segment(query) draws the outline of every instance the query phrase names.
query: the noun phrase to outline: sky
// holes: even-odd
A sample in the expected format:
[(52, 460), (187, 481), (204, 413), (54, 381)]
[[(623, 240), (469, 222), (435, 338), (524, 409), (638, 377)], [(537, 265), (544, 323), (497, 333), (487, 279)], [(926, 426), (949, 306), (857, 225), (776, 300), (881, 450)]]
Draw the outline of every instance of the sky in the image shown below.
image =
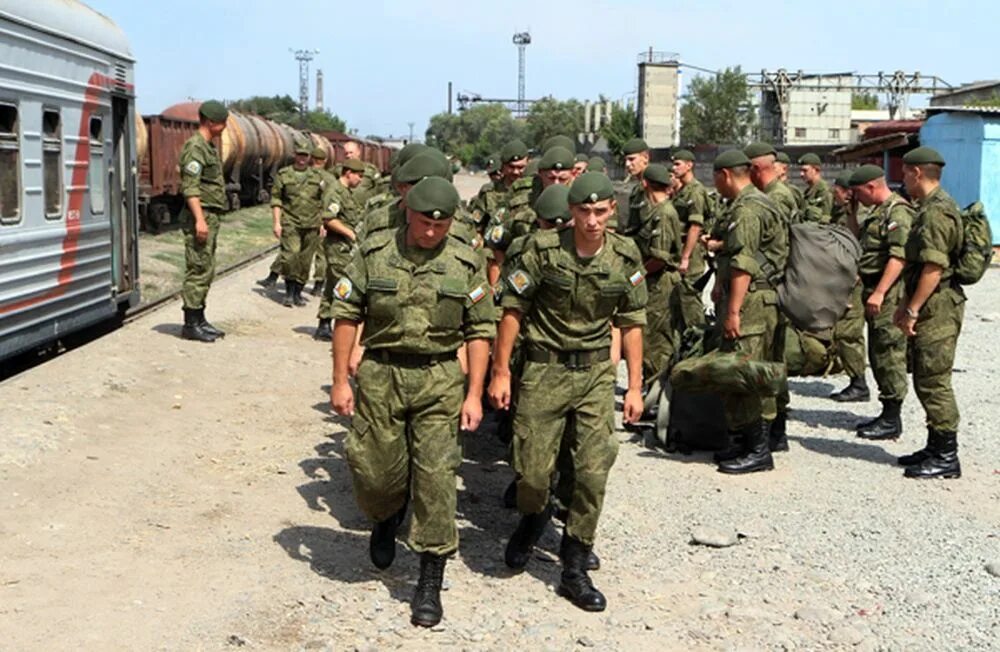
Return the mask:
[(328, 0), (285, 0), (279, 3), (226, 0), (172, 0), (169, 5), (131, 0), (90, 0), (86, 3), (115, 21), (127, 34), (135, 56), (139, 111), (151, 115), (187, 98), (232, 100), (255, 95), (298, 95), (298, 63), (289, 49), (319, 49), (311, 66), (310, 101), (315, 102), (315, 70), (324, 70), (325, 105), (361, 135), (408, 136), (411, 122), (419, 139), (431, 115), (447, 110), (447, 82), (453, 81), (455, 92), (477, 93), (485, 97), (515, 98), (517, 93), (517, 48), (511, 43), (514, 32), (529, 31), (533, 40), (527, 49), (526, 97), (629, 99), (635, 91), (638, 53), (648, 50), (677, 53), (682, 63), (713, 70), (738, 65), (748, 72), (784, 68), (791, 71), (879, 73), (900, 70), (936, 76), (956, 86), (969, 81), (1000, 78), (1000, 47), (995, 30), (1000, 18), (1000, 2), (871, 1), (739, 3), (705, 0), (684, 3), (662, 0), (606, 2), (591, 0), (548, 2), (416, 2), (336, 2)]

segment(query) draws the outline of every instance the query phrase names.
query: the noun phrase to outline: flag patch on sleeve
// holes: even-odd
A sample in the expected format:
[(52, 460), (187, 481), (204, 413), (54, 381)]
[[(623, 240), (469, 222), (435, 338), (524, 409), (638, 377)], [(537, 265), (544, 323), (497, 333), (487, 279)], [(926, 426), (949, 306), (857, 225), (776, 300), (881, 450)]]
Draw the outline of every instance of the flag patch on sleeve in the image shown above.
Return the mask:
[(634, 286), (638, 286), (642, 282), (644, 278), (644, 274), (640, 271), (635, 271), (629, 278), (630, 283)]
[(478, 286), (468, 295), (473, 304), (476, 304), (486, 296), (486, 293), (483, 286)]

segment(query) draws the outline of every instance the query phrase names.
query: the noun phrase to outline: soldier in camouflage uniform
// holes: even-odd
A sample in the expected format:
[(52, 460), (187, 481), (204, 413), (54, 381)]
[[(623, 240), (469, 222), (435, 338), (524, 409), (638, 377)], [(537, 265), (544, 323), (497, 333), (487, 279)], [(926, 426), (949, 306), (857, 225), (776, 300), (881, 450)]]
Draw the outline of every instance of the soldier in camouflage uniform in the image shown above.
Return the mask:
[[(334, 370), (330, 404), (338, 414), (353, 417), (344, 448), (360, 507), (374, 523), (370, 541), (370, 556), (377, 568), (387, 568), (394, 561), (396, 532), (404, 517), (408, 499), (413, 503), (413, 516), (409, 534), (409, 547), (420, 555), (420, 575), (411, 605), (413, 624), (431, 628), (439, 623), (443, 613), (440, 596), (446, 557), (457, 551), (458, 539), (455, 516), (457, 498), (455, 474), (461, 460), (460, 430), (476, 431), (482, 417), (482, 393), (491, 340), (495, 331), (495, 314), (480, 255), (446, 234), (460, 201), (456, 189), (446, 180), (432, 176), (416, 184), (407, 194), (406, 226), (377, 233), (363, 243), (335, 287)], [(358, 330), (363, 325), (365, 356), (357, 371), (357, 401), (349, 383), (349, 359)], [(456, 353), (464, 343), (469, 348), (468, 376), (463, 375)]]
[(495, 153), (488, 158), (486, 164), (486, 171), (490, 181), (482, 186), (475, 197), (469, 203), (469, 208), (474, 222), (480, 235), (484, 235), (489, 217), (496, 213), (499, 202), (502, 198), (505, 191), (501, 176), (500, 153)]
[(914, 199), (916, 214), (905, 248), (906, 265), (903, 271), (906, 293), (894, 319), (909, 341), (913, 388), (925, 412), (928, 431), (927, 444), (923, 449), (899, 459), (899, 463), (906, 467), (905, 476), (911, 478), (958, 478), (961, 474), (958, 452), (957, 433), (960, 417), (952, 382), (952, 373), (957, 344), (963, 321), (966, 296), (953, 275), (964, 241), (963, 220), (958, 204), (941, 188), (940, 181), (945, 161), (937, 151), (927, 147), (919, 147), (903, 156), (903, 181), (908, 194)]
[(219, 337), (224, 337), (225, 333), (208, 322), (205, 317), (206, 298), (215, 274), (215, 255), (221, 214), (226, 208), (226, 197), (222, 163), (212, 141), (224, 132), (228, 115), (227, 109), (218, 101), (206, 101), (199, 107), (199, 125), (197, 133), (185, 142), (180, 152), (179, 163), (181, 178), (181, 194), (186, 198), (180, 217), (184, 234), (185, 252), (185, 270), (182, 292), (184, 323), (181, 333), (183, 338), (210, 343)]
[(641, 182), (643, 173), (650, 161), (649, 148), (645, 141), (640, 138), (632, 138), (623, 145), (622, 151), (625, 170), (628, 175), (623, 188), (618, 194), (619, 202), (617, 221), (615, 227), (617, 232), (628, 237), (632, 237), (638, 229), (648, 209), (645, 199), (645, 194)]
[[(751, 159), (740, 150), (730, 150), (718, 156), (714, 162), (714, 183), (719, 193), (729, 201), (723, 220), (727, 225), (723, 240), (715, 248), (718, 252), (718, 278), (713, 292), (722, 338), (722, 350), (738, 352), (752, 360), (780, 362), (780, 355), (771, 349), (778, 343), (775, 335), (778, 325), (777, 294), (770, 280), (785, 266), (788, 254), (787, 231), (783, 223), (784, 217), (771, 199), (756, 189), (751, 181)], [(768, 420), (776, 415), (775, 400), (750, 394), (728, 394), (723, 396), (732, 447), (717, 456), (719, 472), (741, 474), (773, 469)]]
[(901, 276), (904, 265), (905, 247), (912, 224), (913, 210), (903, 198), (889, 189), (882, 168), (874, 165), (864, 165), (853, 173), (850, 181), (855, 199), (870, 210), (858, 230), (862, 252), (859, 267), (869, 338), (869, 361), (878, 386), (882, 412), (873, 420), (860, 424), (857, 429), (858, 436), (867, 439), (896, 439), (902, 434), (901, 407), (907, 393), (906, 362), (906, 338), (893, 323), (894, 315), (903, 298), (904, 286)]
[[(490, 256), (487, 269), (487, 273), (492, 287), (496, 287), (500, 276), (500, 270), (504, 260), (504, 250), (512, 239), (504, 237), (504, 232), (509, 224), (509, 215), (519, 208), (532, 205), (532, 196), (533, 178), (523, 176), (528, 164), (528, 148), (521, 140), (514, 140), (504, 146), (500, 155), (502, 185), (503, 193), (495, 204), (494, 212), (487, 216), (484, 237)], [(491, 233), (496, 235), (494, 239), (489, 238)]]
[(799, 211), (803, 210), (805, 206), (805, 200), (803, 191), (789, 180), (789, 169), (791, 165), (791, 160), (788, 154), (782, 151), (778, 151), (775, 158), (775, 168), (778, 173), (778, 177), (783, 184), (789, 189), (794, 197)]
[(641, 381), (642, 329), (645, 319), (646, 292), (640, 252), (630, 240), (606, 231), (606, 223), (615, 212), (614, 189), (608, 177), (598, 173), (584, 173), (571, 185), (569, 199), (574, 227), (556, 231), (540, 231), (530, 238), (514, 269), (506, 266), (504, 276), (503, 313), (495, 346), (490, 398), (496, 409), (508, 409), (511, 395), (510, 355), (524, 319), (526, 357), (514, 430), (514, 464), (520, 475), (517, 494), (518, 508), (524, 514), (506, 549), (505, 562), (514, 569), (524, 568), (549, 517), (549, 487), (568, 416), (575, 415), (571, 449), (575, 474), (574, 490), (560, 553), (564, 568), (558, 591), (583, 610), (602, 611), (607, 599), (592, 585), (586, 566), (594, 541), (609, 472), (618, 451), (614, 430), (614, 394), (615, 372), (610, 363), (610, 327), (613, 322), (622, 329), (630, 380), (624, 401), (623, 419), (630, 423), (638, 419), (642, 411)]
[(812, 153), (808, 153), (799, 158), (800, 174), (807, 187), (804, 193), (802, 202), (799, 206), (799, 215), (800, 221), (806, 222), (829, 223), (833, 207), (833, 198), (829, 187), (822, 177), (822, 162), (818, 155)]
[(704, 326), (705, 316), (701, 291), (695, 287), (695, 283), (703, 277), (706, 270), (705, 253), (701, 244), (701, 236), (705, 232), (706, 220), (710, 218), (710, 200), (707, 189), (694, 175), (695, 158), (693, 153), (687, 150), (677, 150), (672, 157), (672, 173), (681, 186), (673, 200), (673, 204), (682, 222), (684, 231), (682, 251), (678, 270), (681, 275), (681, 282), (677, 294), (682, 322), (682, 331), (691, 326)]
[[(316, 247), (313, 263), (313, 285), (309, 293), (317, 296), (322, 294), (326, 276), (327, 264), (326, 251), (322, 244), (322, 240), (327, 234), (322, 226), (320, 232), (320, 245)], [(315, 147), (312, 152), (312, 166), (323, 176), (328, 188), (332, 187), (337, 178), (327, 167), (328, 161), (328, 153), (323, 147)]]
[[(365, 202), (377, 193), (381, 184), (381, 174), (377, 167), (370, 163), (361, 160), (361, 145), (356, 141), (346, 141), (343, 146), (345, 160), (355, 160), (362, 161), (365, 169), (361, 184), (353, 191), (355, 195), (355, 202), (360, 206), (364, 206)], [(334, 174), (339, 178), (342, 174), (342, 164), (334, 169)]]
[[(847, 387), (833, 394), (829, 397), (838, 402), (866, 402), (871, 399), (865, 376), (866, 363), (865, 334), (865, 312), (862, 283), (859, 277), (850, 297), (850, 303), (847, 311), (834, 327), (833, 340), (844, 371), (848, 376), (850, 381)], [(853, 202), (850, 181), (853, 170), (846, 170), (837, 176), (832, 190), (833, 206), (831, 213), (831, 223), (851, 229), (856, 237), (858, 219), (852, 215), (857, 203)]]
[(325, 269), (327, 276), (324, 283), (323, 297), (318, 314), (319, 323), (313, 338), (330, 341), (332, 334), (331, 328), (333, 295), (333, 284), (342, 276), (356, 245), (358, 224), (361, 220), (361, 210), (357, 205), (351, 191), (360, 185), (365, 168), (362, 163), (355, 159), (347, 159), (341, 166), (342, 173), (340, 179), (333, 179), (328, 186), (328, 192), (324, 200), (325, 208), (323, 215), (324, 225), (324, 237), (321, 244), (327, 264)]

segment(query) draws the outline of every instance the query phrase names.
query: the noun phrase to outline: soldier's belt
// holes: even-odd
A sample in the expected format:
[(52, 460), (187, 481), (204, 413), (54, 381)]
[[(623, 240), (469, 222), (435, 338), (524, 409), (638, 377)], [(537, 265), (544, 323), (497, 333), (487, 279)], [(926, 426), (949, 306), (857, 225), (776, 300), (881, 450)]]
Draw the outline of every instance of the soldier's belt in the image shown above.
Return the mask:
[(457, 359), (457, 351), (453, 351), (434, 354), (424, 354), (400, 352), (384, 349), (371, 350), (367, 348), (364, 354), (365, 358), (401, 367), (426, 367), (443, 362)]
[(589, 368), (597, 363), (610, 360), (610, 348), (605, 348), (594, 350), (554, 351), (537, 347), (528, 347), (526, 354), (527, 361), (541, 363), (559, 363), (571, 369), (580, 369)]

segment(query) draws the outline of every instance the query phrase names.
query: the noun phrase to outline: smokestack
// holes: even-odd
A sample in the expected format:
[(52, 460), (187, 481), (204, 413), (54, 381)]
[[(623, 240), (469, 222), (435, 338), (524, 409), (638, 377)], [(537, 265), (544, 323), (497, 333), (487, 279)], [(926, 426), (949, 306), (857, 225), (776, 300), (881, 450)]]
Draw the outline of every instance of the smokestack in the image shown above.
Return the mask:
[(448, 99), (447, 106), (449, 115), (453, 113), (453, 88), (452, 83), (450, 80), (448, 83)]
[(316, 110), (320, 111), (324, 110), (323, 71), (317, 68), (316, 77), (316, 100), (315, 102)]

